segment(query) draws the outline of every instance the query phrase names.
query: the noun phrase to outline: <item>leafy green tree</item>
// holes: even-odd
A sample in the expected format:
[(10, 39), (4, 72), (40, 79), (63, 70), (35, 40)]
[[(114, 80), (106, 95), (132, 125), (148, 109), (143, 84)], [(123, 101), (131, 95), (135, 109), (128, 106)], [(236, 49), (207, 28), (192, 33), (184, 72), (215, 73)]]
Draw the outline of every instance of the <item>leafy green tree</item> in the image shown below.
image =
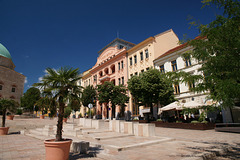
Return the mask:
[(138, 76), (133, 76), (128, 82), (128, 90), (129, 88), (131, 94), (135, 100), (136, 100), (138, 105), (144, 105), (150, 107), (151, 114), (153, 114), (153, 104), (158, 104), (159, 101), (161, 105), (166, 105), (174, 101), (173, 88), (171, 82), (167, 79), (165, 75), (160, 73), (160, 71), (156, 69), (151, 69), (147, 71), (142, 73)]
[[(77, 83), (81, 78), (79, 74), (79, 69), (75, 69), (66, 67), (63, 67), (57, 70), (49, 68), (46, 69), (47, 74), (43, 76), (43, 77), (40, 83), (35, 83), (34, 86), (38, 86), (42, 88), (45, 91), (54, 93), (54, 98), (57, 99), (59, 110), (57, 128), (56, 141), (62, 141), (62, 127), (63, 123), (64, 109), (68, 100), (70, 95), (74, 96), (80, 92), (81, 88)], [(76, 92), (74, 94), (73, 90), (74, 91)]]
[(37, 105), (38, 110), (39, 108), (42, 113), (40, 114), (44, 115), (44, 110), (47, 110), (50, 102), (49, 103), (49, 99), (46, 97), (41, 97), (35, 104), (36, 107)]
[(81, 100), (80, 95), (82, 94), (82, 90), (83, 88), (84, 87), (80, 86), (76, 89), (75, 87), (76, 90), (72, 90), (71, 94), (69, 95), (67, 99), (69, 100), (68, 107), (70, 107), (73, 111), (74, 109), (75, 115), (76, 117), (76, 112), (80, 109), (81, 105)]
[(202, 64), (202, 67), (198, 70), (204, 74), (202, 75), (191, 75), (187, 73), (181, 73), (178, 75), (172, 76), (176, 78), (183, 77), (182, 81), (189, 82), (197, 82), (195, 86), (194, 91), (199, 92), (209, 91), (209, 98), (220, 103), (224, 107), (230, 107), (234, 106), (234, 103), (240, 100), (240, 34), (240, 2), (236, 0), (204, 0), (203, 3), (204, 6), (212, 4), (219, 8), (223, 8), (225, 14), (221, 15), (218, 15), (215, 20), (210, 23), (206, 25), (199, 25), (200, 35), (201, 38), (189, 41), (187, 45), (193, 46), (193, 51), (186, 54), (183, 56), (190, 56), (198, 62)]
[(48, 92), (44, 91), (42, 94), (42, 95), (39, 100), (35, 103), (35, 110), (36, 108), (41, 110), (42, 111), (42, 115), (44, 115), (44, 111), (50, 111), (50, 117), (52, 117), (56, 115), (57, 104), (56, 100), (53, 96), (53, 93), (52, 92)]
[(88, 87), (87, 85), (86, 89), (85, 87), (82, 93), (81, 100), (82, 103), (84, 107), (87, 107), (89, 103), (93, 104), (93, 106), (95, 105), (94, 101), (96, 100), (96, 94), (97, 96), (96, 89), (94, 87), (89, 85)]
[(22, 98), (21, 96), (21, 107), (22, 107), (27, 110), (32, 112), (34, 108), (35, 103), (40, 99), (40, 94), (41, 94), (39, 89), (34, 87), (29, 88), (24, 94)]
[(72, 109), (71, 107), (67, 107), (65, 108), (64, 109), (64, 118), (67, 118), (71, 115)]
[(2, 119), (2, 127), (5, 127), (6, 113), (8, 111), (12, 112), (14, 113), (19, 105), (18, 102), (14, 101), (15, 100), (4, 99), (0, 99), (0, 112), (1, 110), (3, 114)]
[(98, 89), (98, 97), (99, 103), (104, 103), (108, 104), (110, 101), (112, 105), (112, 116), (114, 119), (115, 115), (115, 109), (116, 105), (119, 105), (121, 108), (125, 106), (125, 103), (127, 103), (129, 98), (128, 99), (127, 93), (126, 95), (127, 90), (124, 86), (120, 85), (121, 86), (116, 86), (111, 82), (104, 82), (104, 84), (98, 86), (97, 91)]
[(115, 86), (113, 89), (111, 101), (112, 107), (112, 114), (114, 119), (115, 117), (115, 109), (117, 105), (120, 106), (120, 117), (123, 117), (124, 115), (124, 114), (126, 103), (128, 103), (129, 99), (129, 97), (127, 95), (127, 88), (122, 85), (118, 85), (120, 86)]

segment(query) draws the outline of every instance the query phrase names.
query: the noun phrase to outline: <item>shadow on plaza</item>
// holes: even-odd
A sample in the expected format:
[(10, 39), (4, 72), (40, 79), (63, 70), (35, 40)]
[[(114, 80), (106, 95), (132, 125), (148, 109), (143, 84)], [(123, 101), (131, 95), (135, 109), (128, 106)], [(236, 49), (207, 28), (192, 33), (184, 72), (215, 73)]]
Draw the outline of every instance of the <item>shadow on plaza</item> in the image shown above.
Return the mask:
[(20, 134), (20, 131), (16, 132), (9, 132), (8, 135)]
[(204, 153), (212, 153), (216, 158), (214, 159), (223, 158), (231, 159), (235, 160), (240, 159), (240, 143), (232, 144), (216, 142), (211, 143), (207, 142), (200, 142), (202, 143), (209, 144), (213, 144), (213, 146), (209, 147), (187, 147), (187, 149), (189, 149), (193, 151), (195, 153), (192, 155), (180, 155), (183, 157), (193, 157), (191, 156), (199, 154)]
[(69, 153), (69, 160), (73, 160), (77, 159), (86, 158), (97, 157), (97, 155), (102, 149), (99, 147), (89, 147), (88, 153), (86, 154), (74, 153), (70, 152), (72, 153)]

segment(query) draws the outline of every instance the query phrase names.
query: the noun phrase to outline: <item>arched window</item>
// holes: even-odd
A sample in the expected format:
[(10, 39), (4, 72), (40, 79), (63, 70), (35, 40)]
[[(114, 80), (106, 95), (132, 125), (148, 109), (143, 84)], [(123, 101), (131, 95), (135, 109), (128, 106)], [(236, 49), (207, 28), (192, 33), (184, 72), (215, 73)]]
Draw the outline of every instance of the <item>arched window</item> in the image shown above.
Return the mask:
[(100, 78), (101, 77), (102, 77), (103, 74), (101, 70), (99, 73)]
[(1, 80), (0, 83), (0, 90), (4, 89), (3, 88), (3, 84), (4, 84)]
[(111, 68), (111, 72), (112, 74), (115, 73), (115, 65), (114, 64), (109, 68)]
[(114, 79), (112, 80), (111, 81), (115, 86), (115, 79)]
[(108, 68), (105, 68), (104, 70), (105, 74), (108, 74), (109, 72)]

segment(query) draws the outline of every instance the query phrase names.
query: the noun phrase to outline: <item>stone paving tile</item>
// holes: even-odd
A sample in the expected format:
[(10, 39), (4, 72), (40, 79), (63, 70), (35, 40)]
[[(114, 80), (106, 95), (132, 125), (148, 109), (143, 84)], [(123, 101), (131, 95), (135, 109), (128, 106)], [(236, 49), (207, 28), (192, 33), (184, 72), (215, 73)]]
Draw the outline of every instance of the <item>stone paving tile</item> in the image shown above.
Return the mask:
[(44, 144), (38, 140), (31, 137), (29, 137), (22, 135), (9, 135), (5, 136), (0, 136), (0, 142), (4, 142), (2, 143), (1, 144), (2, 148), (0, 151), (0, 159), (5, 160), (10, 160), (15, 159), (13, 160), (24, 159), (36, 159), (36, 158), (40, 159), (44, 159), (45, 157)]
[[(156, 135), (162, 137), (167, 137), (175, 139), (174, 141), (169, 141), (157, 144), (125, 150), (119, 152), (107, 149), (102, 150), (95, 152), (97, 157), (93, 157), (78, 155), (70, 155), (70, 160), (81, 159), (79, 160), (85, 159), (98, 160), (103, 159), (112, 160), (126, 160), (153, 159), (176, 160), (180, 159), (189, 160), (196, 160), (200, 157), (196, 157), (196, 155), (210, 150), (215, 148), (217, 149), (221, 149), (221, 147), (236, 146), (231, 156), (227, 155), (217, 158), (221, 160), (240, 159), (239, 155), (240, 151), (240, 134), (232, 133), (216, 132), (213, 130), (201, 131), (181, 129), (164, 128), (156, 127)], [(45, 150), (43, 140), (39, 140), (28, 136), (20, 135), (16, 135), (12, 135), (4, 136), (0, 136), (0, 160), (25, 160), (23, 159), (32, 160), (40, 160), (45, 159)], [(152, 139), (144, 138), (140, 138), (128, 137), (112, 139), (105, 139), (98, 141), (93, 139), (93, 137), (97, 137), (113, 135), (121, 135), (118, 133), (104, 132), (106, 133), (97, 133), (91, 134), (89, 137), (73, 138), (80, 141), (84, 140), (92, 142), (92, 144), (100, 144), (123, 145), (139, 142)], [(32, 119), (16, 119), (13, 121), (7, 121), (7, 125), (11, 127), (9, 132), (16, 132), (22, 129), (38, 128), (42, 127), (46, 124), (56, 125), (56, 120), (44, 119), (46, 120)]]

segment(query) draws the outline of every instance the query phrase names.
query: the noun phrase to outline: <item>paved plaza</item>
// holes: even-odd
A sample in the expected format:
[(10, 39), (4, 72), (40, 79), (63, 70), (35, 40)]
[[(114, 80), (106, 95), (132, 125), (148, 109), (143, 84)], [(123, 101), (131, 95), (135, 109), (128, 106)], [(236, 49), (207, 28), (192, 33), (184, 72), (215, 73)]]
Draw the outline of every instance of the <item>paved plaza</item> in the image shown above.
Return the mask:
[[(76, 137), (64, 136), (73, 139), (73, 141), (86, 141), (90, 142), (90, 148), (88, 154), (84, 154), (70, 153), (70, 159), (88, 159), (95, 160), (99, 159), (134, 160), (149, 160), (156, 159), (177, 160), (218, 159), (223, 160), (236, 159), (240, 159), (240, 134), (233, 133), (217, 132), (213, 130), (200, 131), (194, 130), (180, 129), (164, 128), (156, 127), (155, 132), (155, 136), (151, 137), (143, 137), (130, 135), (103, 130), (89, 129), (84, 130), (84, 135)], [(6, 126), (10, 126), (9, 135), (5, 136), (0, 136), (0, 160), (32, 160), (30, 159), (39, 160), (45, 159), (45, 150), (43, 140), (52, 137), (44, 136), (36, 136), (29, 134), (27, 134), (29, 130), (40, 128), (42, 128), (46, 125), (56, 125), (56, 119), (51, 120), (47, 118), (43, 120), (37, 118), (29, 119), (20, 119), (16, 118), (12, 121), (6, 120)], [(73, 123), (77, 123), (78, 119), (71, 120), (65, 125)], [(17, 133), (24, 130), (25, 131), (25, 135)]]

